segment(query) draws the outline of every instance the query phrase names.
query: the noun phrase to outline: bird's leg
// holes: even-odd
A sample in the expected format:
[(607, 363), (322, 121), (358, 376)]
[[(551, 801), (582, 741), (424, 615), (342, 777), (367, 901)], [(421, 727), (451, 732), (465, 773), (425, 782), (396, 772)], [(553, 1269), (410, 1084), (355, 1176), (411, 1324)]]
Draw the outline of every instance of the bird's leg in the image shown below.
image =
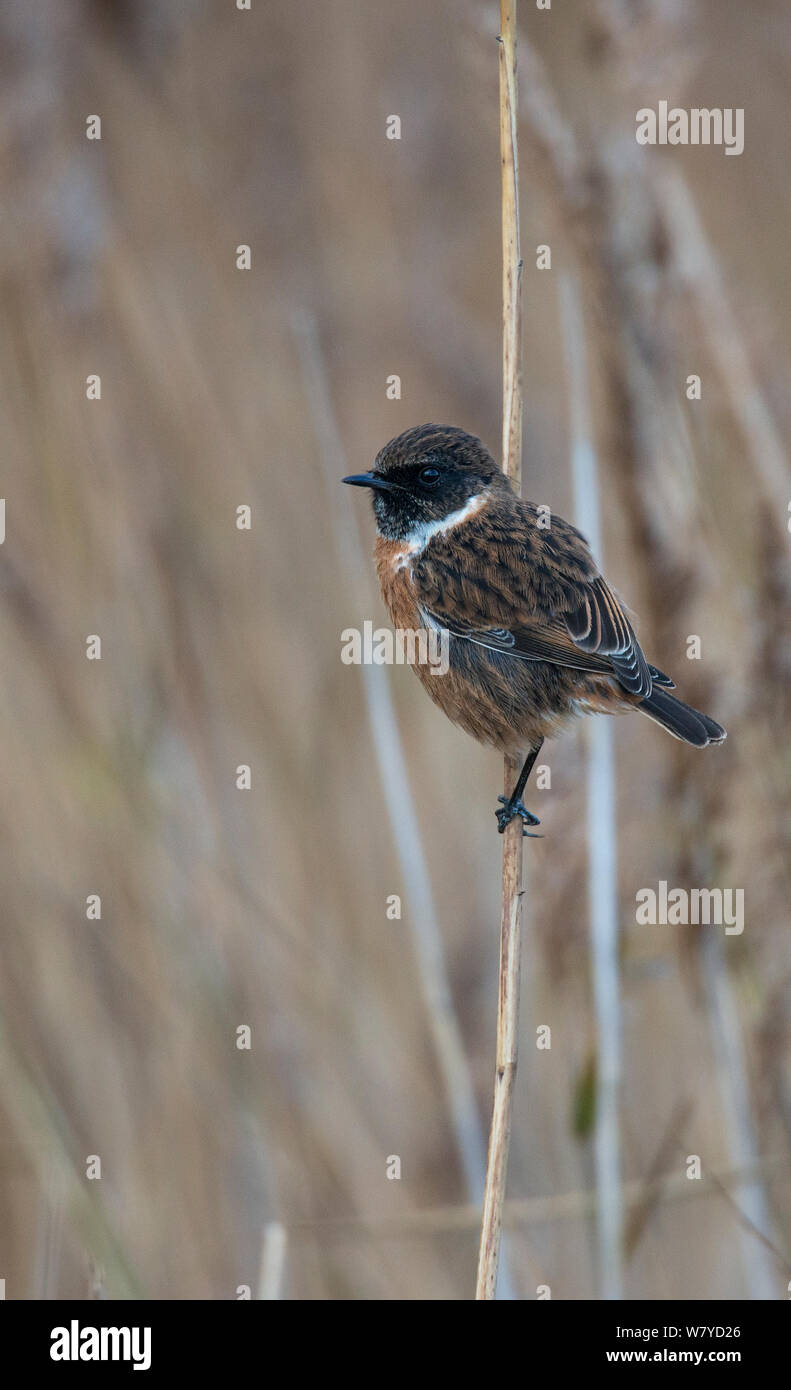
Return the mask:
[[(501, 795), (498, 799), (503, 805), (496, 812), (499, 833), (504, 833), (506, 827), (515, 816), (519, 816), (525, 825), (538, 825), (540, 820), (527, 810), (521, 800), (527, 781), (543, 744), (543, 737), (528, 753), (511, 796)], [(542, 838), (531, 834), (528, 830), (524, 829), (524, 835), (531, 838)]]

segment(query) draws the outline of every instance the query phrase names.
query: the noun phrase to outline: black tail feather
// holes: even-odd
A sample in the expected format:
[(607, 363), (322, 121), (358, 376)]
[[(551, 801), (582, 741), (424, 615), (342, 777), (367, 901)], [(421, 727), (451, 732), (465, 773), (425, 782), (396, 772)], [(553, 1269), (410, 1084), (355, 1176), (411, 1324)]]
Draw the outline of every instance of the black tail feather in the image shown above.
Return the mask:
[(666, 689), (655, 686), (650, 695), (640, 702), (639, 707), (674, 736), (693, 746), (704, 747), (711, 743), (721, 743), (726, 737), (726, 731), (710, 717), (694, 709), (668, 693)]

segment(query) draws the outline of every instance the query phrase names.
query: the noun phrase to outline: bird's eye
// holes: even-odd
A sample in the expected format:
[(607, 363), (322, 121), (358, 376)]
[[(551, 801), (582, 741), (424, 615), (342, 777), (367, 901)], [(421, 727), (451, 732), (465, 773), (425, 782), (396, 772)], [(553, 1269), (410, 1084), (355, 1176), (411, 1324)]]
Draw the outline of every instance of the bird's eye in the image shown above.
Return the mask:
[(432, 466), (428, 466), (421, 469), (419, 475), (419, 481), (423, 484), (430, 487), (436, 484), (440, 476), (440, 470)]

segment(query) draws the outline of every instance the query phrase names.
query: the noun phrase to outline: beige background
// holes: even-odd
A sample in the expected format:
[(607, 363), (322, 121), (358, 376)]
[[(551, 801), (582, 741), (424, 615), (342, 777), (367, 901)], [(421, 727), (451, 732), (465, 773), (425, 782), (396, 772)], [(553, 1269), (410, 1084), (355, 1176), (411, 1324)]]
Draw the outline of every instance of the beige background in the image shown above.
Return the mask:
[[(3, 888), (0, 987), (0, 1269), (8, 1297), (234, 1298), (239, 1284), (257, 1289), (265, 1223), (288, 1226), (283, 1292), (294, 1298), (465, 1298), (473, 1291), (476, 1225), (440, 1214), (467, 1201), (413, 930), (421, 901), (399, 858), (373, 746), (363, 673), (340, 662), (341, 629), (384, 617), (371, 566), (356, 567), (353, 538), (370, 551), (373, 525), (363, 497), (335, 484), (404, 427), (427, 420), (460, 424), (499, 450), (499, 241), (496, 8), (488, 4), (254, 1), (250, 14), (224, 3), (4, 3), (0, 367), (6, 540), (0, 551), (0, 864)], [(783, 3), (561, 3), (544, 15), (523, 1), (521, 163), (525, 309), (525, 495), (571, 518), (569, 394), (558, 308), (560, 275), (573, 274), (584, 310), (608, 575), (633, 606), (648, 655), (730, 730), (726, 746), (698, 754), (632, 716), (616, 727), (623, 1022), (622, 1168), (633, 1202), (627, 1209), (626, 1296), (633, 1298), (786, 1296), (789, 1269), (789, 592), (787, 506), (791, 292), (788, 263), (791, 14)], [(582, 731), (549, 747), (553, 789), (532, 796), (547, 838), (527, 843), (525, 1000), (509, 1193), (535, 1203), (510, 1223), (511, 1288), (521, 1297), (587, 1298), (597, 1294), (590, 1108), (596, 1037), (591, 1006)], [(405, 669), (375, 673), (391, 693), (481, 1126), (488, 1121), (494, 1038), (500, 847), (493, 820), (501, 762), (444, 722)], [(746, 150), (637, 148), (634, 112), (665, 97), (679, 104), (745, 107)], [(634, 893), (658, 882), (745, 888), (745, 934), (634, 924)], [(754, 1146), (774, 1254), (739, 1217), (747, 1189), (731, 1176)], [(709, 1181), (685, 1187), (685, 1155), (695, 1153)], [(535, 271), (537, 244), (552, 244), (553, 272)], [(102, 922), (85, 920), (87, 894), (102, 894)], [(102, 402), (85, 400), (85, 377), (101, 373)], [(234, 528), (239, 503), (253, 506), (252, 532)], [(89, 113), (102, 115), (102, 142), (84, 139)], [(235, 270), (237, 244), (252, 246), (252, 271)], [(684, 399), (690, 372), (703, 377), (702, 401)], [(388, 114), (401, 114), (402, 141), (384, 139)], [(234, 788), (239, 763), (253, 767), (252, 791)], [(687, 635), (702, 636), (703, 660), (686, 661)], [(102, 635), (102, 662), (84, 658), (90, 633)], [(541, 1023), (552, 1025), (551, 1053), (532, 1044)], [(85, 1180), (88, 1154), (101, 1155), (102, 1181)], [(252, 1051), (235, 1049), (236, 1027), (252, 1026)], [(402, 376), (402, 400), (385, 399), (388, 374)], [(402, 895), (402, 921), (385, 917), (390, 893)], [(644, 1184), (662, 1174), (673, 1182), (662, 1198)], [(400, 1183), (384, 1176), (390, 1154), (402, 1160)]]

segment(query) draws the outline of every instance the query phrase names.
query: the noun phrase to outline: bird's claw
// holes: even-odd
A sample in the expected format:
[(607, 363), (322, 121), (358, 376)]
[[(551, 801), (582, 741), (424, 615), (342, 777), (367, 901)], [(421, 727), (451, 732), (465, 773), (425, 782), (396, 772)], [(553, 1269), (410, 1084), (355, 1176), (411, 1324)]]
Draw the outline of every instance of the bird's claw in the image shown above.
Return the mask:
[(524, 827), (528, 825), (533, 826), (540, 824), (540, 820), (527, 809), (520, 800), (515, 801), (501, 794), (497, 800), (502, 803), (502, 808), (495, 811), (498, 824), (498, 830), (501, 835), (516, 815), (523, 821), (523, 836), (530, 838), (544, 838), (541, 836), (533, 835)]

